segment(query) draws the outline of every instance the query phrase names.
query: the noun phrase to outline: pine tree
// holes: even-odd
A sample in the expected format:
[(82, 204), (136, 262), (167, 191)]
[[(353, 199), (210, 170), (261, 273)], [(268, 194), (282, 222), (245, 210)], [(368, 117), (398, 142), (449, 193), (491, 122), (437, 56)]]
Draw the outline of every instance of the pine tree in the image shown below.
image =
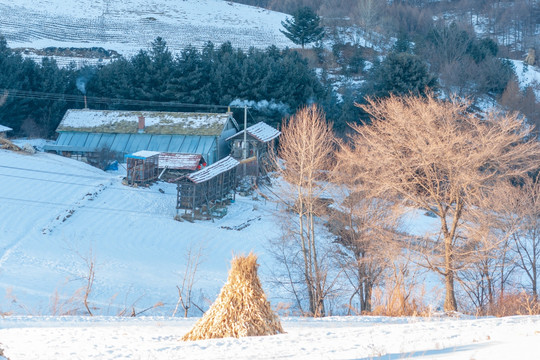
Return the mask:
[(416, 95), (425, 95), (427, 89), (435, 89), (437, 85), (437, 80), (433, 75), (429, 73), (427, 65), (417, 56), (407, 53), (391, 53), (379, 64), (375, 65), (365, 89), (365, 92), (369, 95), (373, 95), (379, 97), (385, 97), (391, 94), (396, 95), (406, 95), (410, 93)]
[(167, 90), (170, 98), (187, 103), (196, 103), (200, 102), (200, 93), (202, 89), (208, 81), (208, 75), (204, 70), (201, 55), (198, 49), (190, 45), (182, 51), (175, 64), (174, 70), (168, 83)]
[(285, 30), (280, 30), (284, 35), (294, 43), (302, 46), (302, 50), (306, 44), (307, 44), (321, 40), (325, 34), (324, 28), (320, 24), (320, 18), (310, 7), (303, 7), (294, 13), (292, 19), (288, 18), (284, 21), (281, 22)]

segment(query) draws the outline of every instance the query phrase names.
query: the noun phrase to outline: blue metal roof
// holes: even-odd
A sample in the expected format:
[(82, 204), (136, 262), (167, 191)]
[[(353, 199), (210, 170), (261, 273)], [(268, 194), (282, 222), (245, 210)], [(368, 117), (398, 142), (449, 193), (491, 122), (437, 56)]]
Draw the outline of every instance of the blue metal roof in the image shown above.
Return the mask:
[(45, 147), (46, 150), (63, 151), (97, 151), (103, 148), (107, 148), (122, 155), (134, 153), (141, 150), (182, 153), (190, 153), (203, 155), (209, 164), (213, 163), (218, 160), (216, 152), (217, 145), (216, 138), (212, 136), (190, 135), (156, 135), (143, 133), (139, 134), (117, 134), (97, 133), (75, 132), (61, 132), (55, 145), (49, 145)]

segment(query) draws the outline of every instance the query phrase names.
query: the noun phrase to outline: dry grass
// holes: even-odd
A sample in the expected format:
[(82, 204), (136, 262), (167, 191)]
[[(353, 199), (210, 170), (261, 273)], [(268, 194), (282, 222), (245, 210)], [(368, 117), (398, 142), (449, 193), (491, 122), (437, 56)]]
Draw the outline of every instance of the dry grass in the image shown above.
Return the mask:
[(272, 335), (283, 333), (279, 317), (272, 310), (261, 285), (257, 272), (257, 256), (251, 253), (247, 256), (238, 256), (233, 259), (227, 282), (223, 287), (218, 297), (210, 308), (188, 333), (183, 336), (182, 340), (187, 341), (228, 337), (237, 337)]
[(0, 137), (0, 149), (3, 149), (15, 151), (22, 151), (22, 149), (7, 139)]
[(519, 315), (540, 315), (540, 301), (532, 296), (524, 292), (515, 292), (506, 294), (493, 305), (489, 309), (487, 315), (490, 315), (499, 317)]
[(431, 315), (431, 308), (424, 302), (425, 292), (424, 288), (419, 289), (415, 286), (407, 285), (398, 279), (398, 281), (389, 282), (385, 289), (374, 289), (373, 298), (373, 309), (370, 315), (399, 317), (402, 316), (420, 316), (427, 317)]

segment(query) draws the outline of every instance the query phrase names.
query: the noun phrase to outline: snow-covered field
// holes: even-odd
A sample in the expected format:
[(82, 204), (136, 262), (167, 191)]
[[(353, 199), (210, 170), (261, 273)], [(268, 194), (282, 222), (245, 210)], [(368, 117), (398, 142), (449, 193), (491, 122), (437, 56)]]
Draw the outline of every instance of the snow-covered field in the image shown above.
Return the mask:
[(176, 303), (177, 293), (176, 285), (181, 283), (187, 250), (191, 248), (195, 251), (202, 246), (202, 254), (198, 282), (194, 287), (196, 301), (202, 307), (207, 307), (206, 299), (213, 299), (225, 281), (229, 264), (233, 254), (254, 251), (260, 256), (261, 274), (265, 274), (272, 262), (268, 260), (264, 248), (267, 240), (280, 234), (272, 221), (271, 206), (262, 200), (238, 196), (223, 219), (191, 223), (175, 221), (176, 185), (161, 182), (149, 188), (133, 188), (122, 185), (120, 175), (106, 173), (81, 162), (46, 153), (27, 155), (0, 150), (0, 304), (0, 312), (34, 315), (75, 312), (80, 304), (72, 304), (84, 282), (83, 278), (87, 273), (87, 260), (95, 258), (95, 284), (91, 298), (96, 314), (114, 315), (127, 308), (145, 308), (159, 302), (165, 303), (152, 314), (170, 315)]
[[(232, 253), (255, 251), (259, 255), (262, 284), (274, 307), (282, 300), (281, 293), (269, 283), (269, 272), (276, 265), (265, 248), (268, 240), (281, 235), (273, 219), (274, 205), (259, 198), (237, 196), (225, 218), (216, 221), (178, 222), (174, 220), (175, 185), (159, 183), (149, 188), (133, 188), (122, 185), (119, 173), (106, 173), (80, 162), (50, 154), (40, 153), (29, 155), (0, 150), (0, 347), (10, 359), (268, 359), (284, 358), (305, 359), (538, 359), (540, 352), (540, 315), (503, 318), (443, 317), (434, 316), (430, 318), (334, 317), (315, 319), (292, 317), (281, 318), (286, 334), (268, 337), (208, 340), (188, 343), (179, 341), (197, 319), (171, 317), (177, 296), (176, 285), (180, 283), (187, 249), (204, 244), (203, 259), (195, 287), (197, 303), (205, 308), (212, 301), (224, 282)], [(96, 271), (95, 285), (90, 297), (90, 306), (97, 316), (59, 316), (65, 313), (84, 314), (79, 289), (84, 286), (85, 262), (90, 256), (95, 257)], [(428, 232), (435, 221), (418, 212), (411, 215), (412, 232)], [(164, 304), (135, 318), (115, 316), (124, 311), (142, 311), (158, 302)], [(42, 144), (38, 141), (31, 143), (39, 148)]]
[(231, 338), (186, 342), (179, 341), (181, 337), (189, 331), (196, 319), (159, 318), (77, 317), (45, 318), (23, 317), (5, 317), (0, 324), (0, 347), (10, 359), (145, 359), (277, 359), (281, 358), (296, 359), (461, 359), (465, 360), (524, 359), (531, 360), (538, 359), (540, 354), (540, 316), (474, 319), (470, 318), (394, 318), (372, 317), (334, 317), (319, 319), (297, 318), (282, 318), (282, 324), (286, 334), (265, 337)]
[[(282, 324), (287, 333), (278, 336), (211, 340), (186, 343), (179, 341), (197, 319), (171, 317), (177, 298), (176, 285), (181, 283), (187, 250), (202, 245), (203, 255), (194, 290), (194, 302), (206, 309), (224, 284), (232, 254), (253, 251), (259, 256), (261, 282), (274, 308), (283, 300), (283, 294), (269, 281), (271, 270), (277, 265), (266, 249), (268, 241), (281, 235), (274, 218), (275, 205), (260, 198), (237, 196), (224, 218), (213, 221), (179, 222), (174, 220), (176, 190), (174, 185), (161, 182), (149, 188), (133, 188), (122, 185), (120, 173), (107, 173), (80, 162), (50, 154), (40, 153), (29, 155), (0, 150), (0, 315), (0, 347), (10, 359), (232, 359), (275, 358), (334, 359), (407, 358), (430, 359), (537, 359), (540, 348), (540, 317), (480, 318), (461, 317), (403, 318), (366, 317), (332, 317), (321, 319), (285, 317)], [(85, 314), (80, 291), (85, 283), (88, 259), (95, 258), (95, 283), (88, 303), (96, 316), (60, 316), (64, 314)], [(416, 224), (428, 230), (430, 218), (417, 213)], [(147, 310), (135, 318), (117, 316)], [(200, 311), (193, 311), (190, 316), (200, 316)]]
[[(125, 56), (131, 56), (141, 49), (147, 49), (155, 38), (159, 36), (166, 40), (171, 51), (177, 52), (189, 45), (201, 47), (209, 40), (218, 45), (229, 40), (233, 46), (246, 49), (250, 47), (265, 48), (273, 44), (282, 47), (294, 45), (279, 31), (282, 21), (287, 17), (285, 14), (221, 0), (141, 0), (121, 1), (99, 0), (0, 0), (0, 34), (5, 36), (11, 48), (75, 47), (80, 48), (100, 47), (110, 50), (115, 50)], [(58, 63), (63, 64), (61, 57)]]

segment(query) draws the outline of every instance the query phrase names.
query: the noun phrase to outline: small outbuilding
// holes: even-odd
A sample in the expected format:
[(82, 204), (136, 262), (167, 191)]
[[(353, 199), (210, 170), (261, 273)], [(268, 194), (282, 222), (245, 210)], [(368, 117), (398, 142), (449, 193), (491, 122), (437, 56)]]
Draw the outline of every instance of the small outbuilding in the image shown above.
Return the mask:
[(160, 152), (150, 151), (139, 151), (137, 152), (126, 156), (127, 173), (126, 178), (128, 185), (139, 185), (148, 184), (158, 179), (159, 172), (158, 165)]
[[(258, 176), (264, 174), (264, 169), (262, 165), (264, 159), (268, 152), (269, 147), (273, 140), (277, 138), (281, 133), (280, 131), (270, 126), (263, 122), (260, 122), (227, 138), (227, 141), (232, 141), (231, 146), (231, 156), (240, 161), (245, 169), (245, 175), (251, 175)], [(246, 141), (246, 154), (244, 159), (244, 138)]]
[(206, 160), (204, 158), (201, 154), (173, 153), (161, 152), (159, 155), (159, 159), (160, 179), (174, 179), (185, 174), (197, 171), (207, 166)]
[(0, 125), (0, 138), (7, 138), (7, 134), (5, 134), (9, 131), (10, 131), (14, 130), (6, 126)]
[(177, 181), (177, 210), (183, 210), (192, 217), (199, 215), (205, 214), (211, 217), (224, 215), (226, 210), (223, 208), (218, 209), (223, 203), (234, 199), (236, 183), (236, 169), (240, 162), (229, 156), (221, 160), (198, 171), (182, 177)]

